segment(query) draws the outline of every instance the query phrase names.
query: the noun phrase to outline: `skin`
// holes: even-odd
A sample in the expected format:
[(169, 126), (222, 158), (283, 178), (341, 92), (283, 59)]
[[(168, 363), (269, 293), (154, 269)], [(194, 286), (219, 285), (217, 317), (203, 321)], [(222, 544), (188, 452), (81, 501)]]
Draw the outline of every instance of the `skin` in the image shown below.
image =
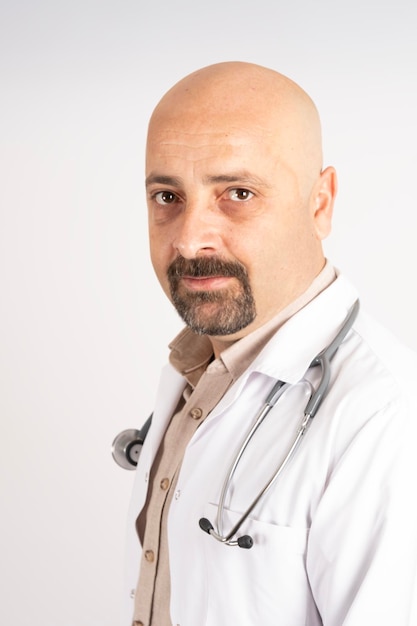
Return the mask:
[[(232, 343), (260, 327), (305, 291), (324, 266), (322, 240), (329, 234), (337, 182), (334, 167), (322, 168), (321, 134), (319, 118), (313, 102), (300, 87), (279, 73), (256, 65), (232, 62), (213, 65), (193, 73), (178, 83), (161, 99), (150, 120), (146, 156), (146, 178), (151, 258), (157, 276), (166, 295), (172, 300), (167, 269), (176, 258), (193, 259), (207, 257), (240, 263), (246, 269), (256, 308), (256, 317), (240, 330), (226, 335), (209, 335), (216, 356)], [(187, 298), (200, 291), (219, 291), (225, 301), (235, 298), (242, 288), (235, 276), (192, 277), (184, 275), (179, 282), (178, 288)], [(221, 313), (221, 300), (199, 305), (198, 314), (203, 323)]]

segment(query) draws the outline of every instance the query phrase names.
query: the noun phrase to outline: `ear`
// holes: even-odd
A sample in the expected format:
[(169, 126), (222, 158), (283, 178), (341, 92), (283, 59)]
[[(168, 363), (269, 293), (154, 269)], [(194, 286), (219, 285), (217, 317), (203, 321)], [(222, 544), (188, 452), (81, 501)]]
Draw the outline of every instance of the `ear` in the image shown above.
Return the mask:
[(328, 236), (331, 230), (331, 227), (334, 203), (337, 191), (337, 176), (334, 167), (328, 167), (321, 172), (314, 188), (311, 198), (314, 224), (318, 239), (322, 240)]

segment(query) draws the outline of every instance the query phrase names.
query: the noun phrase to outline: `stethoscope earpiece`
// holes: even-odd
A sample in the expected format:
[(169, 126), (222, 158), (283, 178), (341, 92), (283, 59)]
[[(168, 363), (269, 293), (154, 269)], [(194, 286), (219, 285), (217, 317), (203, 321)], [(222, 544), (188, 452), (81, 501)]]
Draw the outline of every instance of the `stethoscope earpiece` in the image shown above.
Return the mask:
[(252, 548), (254, 542), (253, 541), (252, 537), (248, 535), (243, 535), (237, 539), (237, 543), (239, 547), (246, 549), (248, 549)]
[(224, 538), (217, 534), (214, 530), (214, 528), (210, 521), (206, 518), (200, 518), (199, 523), (200, 528), (205, 532), (213, 536), (224, 544), (232, 546), (238, 545), (240, 548), (248, 549), (252, 548), (254, 542), (251, 536), (247, 535), (240, 536), (236, 540), (232, 540), (226, 537)]

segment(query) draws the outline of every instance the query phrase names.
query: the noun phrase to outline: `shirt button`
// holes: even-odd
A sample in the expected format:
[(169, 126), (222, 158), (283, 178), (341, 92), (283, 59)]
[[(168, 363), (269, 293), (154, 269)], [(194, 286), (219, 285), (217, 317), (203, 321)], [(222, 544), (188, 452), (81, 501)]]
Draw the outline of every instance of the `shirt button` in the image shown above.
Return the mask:
[(203, 412), (201, 408), (195, 408), (190, 411), (190, 414), (192, 418), (192, 419), (197, 420), (201, 418), (203, 414)]
[(167, 490), (169, 486), (170, 482), (169, 478), (163, 478), (160, 483), (160, 488), (163, 490)]
[(139, 621), (134, 621), (133, 624), (133, 626), (144, 626), (143, 622)]
[(155, 557), (154, 552), (151, 550), (146, 550), (144, 554), (145, 558), (148, 562), (153, 562)]

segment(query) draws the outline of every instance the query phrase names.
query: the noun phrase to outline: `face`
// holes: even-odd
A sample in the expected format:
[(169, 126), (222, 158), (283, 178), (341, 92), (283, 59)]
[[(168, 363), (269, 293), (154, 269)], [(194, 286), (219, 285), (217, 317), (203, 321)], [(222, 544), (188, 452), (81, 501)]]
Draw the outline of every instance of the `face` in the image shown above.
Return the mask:
[(253, 120), (245, 124), (234, 125), (234, 119), (218, 120), (213, 124), (183, 116), (151, 124), (147, 149), (147, 194), (151, 257), (158, 278), (165, 292), (187, 324), (196, 332), (208, 334), (217, 347), (240, 338), (266, 322), (305, 290), (324, 264), (320, 241), (329, 218), (323, 218), (323, 206), (329, 204), (328, 175), (318, 173), (317, 180), (307, 188), (304, 181), (274, 134), (268, 128), (254, 125)]

